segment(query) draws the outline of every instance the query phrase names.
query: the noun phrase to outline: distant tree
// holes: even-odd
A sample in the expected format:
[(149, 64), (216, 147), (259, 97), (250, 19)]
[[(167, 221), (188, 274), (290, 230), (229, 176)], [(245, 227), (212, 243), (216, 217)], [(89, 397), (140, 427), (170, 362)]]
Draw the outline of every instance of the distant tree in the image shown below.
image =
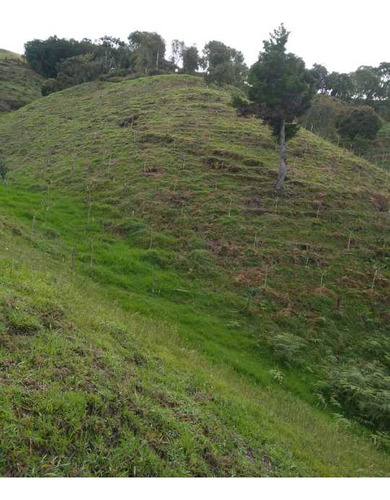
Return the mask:
[(348, 101), (353, 97), (354, 93), (354, 83), (352, 77), (348, 74), (344, 73), (332, 72), (327, 79), (327, 89), (331, 96), (339, 98)]
[(325, 66), (315, 63), (317, 64), (314, 64), (312, 69), (310, 70), (315, 80), (316, 88), (320, 93), (325, 93), (327, 89), (328, 70)]
[(187, 74), (191, 74), (196, 73), (199, 67), (199, 63), (200, 59), (198, 50), (196, 46), (189, 47), (185, 47), (183, 53), (183, 72)]
[(183, 60), (183, 53), (185, 49), (185, 44), (184, 42), (177, 39), (176, 39), (172, 41), (171, 46), (171, 57), (170, 59), (172, 63), (175, 67), (179, 67)]
[(311, 73), (306, 67), (302, 59), (291, 53), (285, 52), (289, 34), (283, 24), (270, 35), (270, 39), (264, 42), (264, 50), (259, 55), (258, 61), (250, 68), (248, 80), (249, 86), (248, 95), (251, 103), (249, 107), (256, 116), (262, 119), (271, 126), (273, 133), (280, 142), (280, 153), (281, 159), (278, 179), (275, 188), (279, 190), (283, 187), (287, 170), (287, 147), (286, 142), (297, 133), (299, 127), (295, 120), (310, 107), (311, 100), (315, 94), (315, 82)]
[(96, 59), (93, 54), (85, 54), (69, 58), (58, 64), (58, 71), (57, 80), (59, 88), (63, 89), (72, 85), (76, 85), (97, 79), (99, 75), (103, 74), (108, 68), (104, 66), (107, 62), (105, 58)]
[(307, 129), (316, 134), (326, 139), (335, 143), (339, 143), (339, 134), (337, 131), (337, 124), (340, 116), (349, 105), (342, 101), (324, 94), (319, 94), (314, 97), (311, 107), (299, 118), (299, 123)]
[(372, 108), (368, 106), (360, 106), (351, 110), (348, 114), (341, 117), (337, 127), (338, 131), (343, 138), (353, 141), (358, 138), (374, 140), (383, 124), (382, 120)]
[(104, 72), (108, 72), (113, 69), (124, 68), (129, 68), (132, 64), (132, 54), (127, 44), (118, 38), (107, 36), (99, 38), (99, 45), (103, 50), (95, 50), (99, 57), (103, 58), (104, 64), (103, 63)]
[(244, 61), (243, 54), (235, 49), (229, 47), (218, 41), (211, 41), (205, 45), (203, 52), (202, 64), (206, 71), (206, 80), (210, 83), (215, 83), (219, 85), (228, 84), (242, 87), (246, 79), (247, 73), (247, 67)]
[(143, 73), (147, 73), (154, 70), (158, 70), (163, 67), (166, 48), (165, 43), (161, 36), (154, 32), (147, 32), (135, 31), (130, 34), (128, 38), (130, 48), (133, 52), (137, 71)]
[(381, 95), (383, 100), (388, 101), (390, 100), (390, 62), (381, 62), (378, 68), (378, 71), (380, 75), (381, 83)]
[(25, 55), (27, 62), (31, 68), (39, 74), (47, 78), (56, 78), (58, 71), (58, 63), (68, 58), (73, 57), (90, 52), (93, 52), (96, 46), (86, 39), (79, 42), (73, 39), (68, 40), (63, 38), (61, 39), (56, 36), (52, 36), (45, 40), (41, 40), (35, 39), (25, 44)]
[(355, 96), (360, 99), (370, 102), (375, 99), (379, 99), (382, 97), (381, 76), (379, 69), (371, 66), (361, 66), (351, 75), (354, 83)]

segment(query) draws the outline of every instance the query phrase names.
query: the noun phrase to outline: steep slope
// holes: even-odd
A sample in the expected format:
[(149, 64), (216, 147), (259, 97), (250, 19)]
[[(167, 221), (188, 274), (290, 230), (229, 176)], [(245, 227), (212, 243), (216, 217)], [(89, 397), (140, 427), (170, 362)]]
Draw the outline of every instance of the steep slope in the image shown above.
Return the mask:
[(3, 112), (17, 109), (40, 97), (41, 97), (41, 77), (31, 70), (19, 55), (0, 48), (0, 113)]
[[(44, 98), (0, 119), (0, 136), (9, 172), (8, 182), (0, 187), (3, 215), (23, 226), (22, 234), (37, 248), (39, 265), (53, 267), (56, 260), (68, 272), (92, 279), (104, 293), (107, 309), (113, 306), (169, 326), (178, 332), (172, 343), (162, 330), (155, 348), (161, 350), (163, 343), (176, 361), (175, 343), (187, 351), (182, 360), (184, 367), (193, 354), (202, 358), (202, 365), (192, 366), (188, 376), (222, 369), (228, 392), (234, 388), (247, 399), (241, 410), (246, 415), (249, 403), (257, 424), (246, 443), (266, 443), (282, 450), (275, 462), (274, 474), (288, 474), (287, 455), (295, 464), (290, 474), (336, 474), (380, 475), (388, 470), (388, 459), (373, 449), (375, 443), (385, 448), (389, 418), (388, 331), (388, 177), (385, 172), (303, 131), (290, 145), (290, 173), (285, 191), (276, 198), (272, 187), (277, 174), (278, 152), (268, 130), (257, 121), (238, 118), (230, 106), (231, 93), (204, 85), (200, 78), (173, 75), (119, 82), (87, 84)], [(188, 467), (187, 474), (264, 474), (259, 456), (245, 460), (253, 461), (253, 469), (235, 464)], [(224, 404), (227, 419), (245, 433), (254, 425), (242, 417), (239, 410), (227, 400)], [(34, 450), (34, 455), (69, 457), (70, 449), (53, 447), (53, 452)], [(160, 458), (169, 463), (171, 446), (161, 437)], [(166, 469), (146, 467), (144, 474), (167, 474)], [(63, 433), (68, 439), (73, 424), (68, 423)], [(302, 412), (307, 412), (314, 420), (309, 424)], [(41, 473), (27, 465), (26, 473)], [(237, 461), (243, 458), (243, 448), (239, 448)], [(34, 406), (35, 393), (27, 396)], [(38, 416), (28, 416), (34, 426)], [(61, 473), (61, 468), (53, 465), (54, 473)], [(341, 432), (343, 439), (330, 436)], [(176, 380), (170, 390), (178, 390)], [(353, 421), (366, 425), (369, 432)], [(108, 473), (101, 464), (100, 473)], [(179, 466), (174, 473), (184, 473)]]
[(234, 368), (214, 364), (184, 343), (173, 325), (126, 313), (89, 280), (80, 278), (50, 256), (54, 243), (45, 235), (31, 234), (31, 228), (5, 216), (0, 218), (0, 374), (0, 474), (10, 476), (287, 476), (389, 475), (390, 469), (388, 458), (376, 449), (369, 439), (351, 435), (341, 422), (337, 425), (329, 418), (278, 386), (255, 384), (235, 372)]

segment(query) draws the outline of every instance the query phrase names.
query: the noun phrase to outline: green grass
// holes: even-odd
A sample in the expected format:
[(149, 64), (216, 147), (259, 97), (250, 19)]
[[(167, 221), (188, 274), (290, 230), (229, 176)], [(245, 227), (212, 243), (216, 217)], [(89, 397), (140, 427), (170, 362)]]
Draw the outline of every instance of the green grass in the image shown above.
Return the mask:
[[(354, 393), (345, 399), (331, 378), (336, 370), (376, 368), (379, 378), (388, 376), (388, 332), (387, 328), (388, 248), (387, 234), (388, 174), (303, 130), (290, 145), (290, 171), (285, 191), (276, 198), (272, 188), (277, 175), (278, 152), (267, 129), (257, 121), (238, 118), (230, 106), (230, 92), (204, 85), (200, 78), (173, 75), (112, 83), (97, 82), (54, 94), (0, 119), (0, 136), (10, 174), (0, 188), (4, 235), (7, 239), (3, 291), (17, 297), (3, 306), (4, 354), (15, 368), (35, 348), (44, 361), (35, 368), (34, 361), (28, 361), (17, 382), (6, 389), (8, 429), (1, 436), (9, 445), (2, 467), (6, 475), (133, 475), (172, 475), (388, 475), (389, 457), (374, 444), (385, 446), (386, 409), (374, 423), (363, 407), (354, 405)], [(119, 356), (116, 366), (102, 374), (92, 355), (77, 363), (73, 344), (104, 345), (108, 356)], [(79, 389), (78, 381), (90, 378), (98, 388), (98, 417), (110, 424), (99, 442), (98, 430), (88, 428), (89, 387)], [(53, 336), (52, 346), (45, 310), (67, 310), (53, 330), (79, 332)], [(64, 368), (71, 364), (72, 377), (59, 381), (46, 367), (60, 360)], [(183, 388), (193, 380), (206, 385), (211, 399), (203, 405), (196, 398), (197, 390)], [(145, 394), (125, 382), (133, 369), (138, 373), (133, 378), (149, 388)], [(132, 357), (133, 341), (148, 362), (124, 362)], [(374, 380), (367, 396), (380, 401), (381, 390)], [(121, 324), (116, 334), (101, 326), (107, 321)], [(17, 397), (25, 384), (26, 416)], [(48, 389), (27, 391), (30, 378)], [(134, 407), (133, 392), (143, 399), (141, 413)], [(196, 414), (195, 421), (178, 416), (178, 409)], [(196, 424), (214, 422), (209, 434)], [(133, 126), (119, 126), (132, 116)], [(32, 284), (26, 298), (18, 295)], [(110, 438), (113, 427), (120, 437)], [(43, 298), (54, 296), (51, 306)], [(41, 444), (28, 446), (29, 438)], [(62, 423), (57, 433), (59, 411)]]
[(2, 49), (0, 49), (0, 113), (17, 109), (41, 97), (41, 77), (31, 70), (19, 55)]

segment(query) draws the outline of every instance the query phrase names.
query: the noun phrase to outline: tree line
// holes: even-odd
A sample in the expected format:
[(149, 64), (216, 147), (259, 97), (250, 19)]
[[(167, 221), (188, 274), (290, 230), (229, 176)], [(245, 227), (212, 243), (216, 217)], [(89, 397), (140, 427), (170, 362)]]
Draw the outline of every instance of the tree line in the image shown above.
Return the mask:
[(228, 84), (239, 87), (244, 85), (247, 73), (247, 67), (242, 53), (218, 41), (208, 41), (201, 54), (195, 45), (188, 46), (181, 40), (172, 40), (170, 57), (166, 56), (167, 49), (165, 41), (157, 32), (134, 31), (128, 37), (126, 42), (118, 38), (105, 36), (94, 42), (86, 37), (80, 41), (52, 36), (45, 40), (34, 39), (25, 44), (25, 58), (31, 68), (46, 79), (43, 85), (43, 94), (47, 96), (51, 92), (96, 79), (104, 75), (116, 76), (137, 75), (151, 75), (180, 72), (187, 74), (203, 73), (209, 83)]
[[(125, 75), (130, 73), (151, 74), (178, 72), (189, 74), (203, 73), (209, 83), (226, 84), (243, 87), (247, 81), (248, 71), (242, 52), (215, 40), (208, 42), (201, 53), (195, 45), (188, 46), (181, 40), (172, 40), (170, 57), (166, 57), (167, 48), (164, 40), (157, 32), (133, 31), (126, 41), (110, 36), (105, 36), (94, 42), (86, 37), (80, 41), (52, 36), (45, 40), (34, 39), (25, 44), (25, 57), (30, 67), (39, 74), (48, 79), (56, 79), (57, 87), (65, 87), (93, 80), (104, 74)], [(318, 93), (329, 95), (345, 101), (360, 100), (369, 105), (388, 100), (390, 96), (390, 63), (382, 62), (378, 67), (368, 66), (361, 66), (351, 73), (329, 72), (325, 66), (315, 63), (311, 71)]]

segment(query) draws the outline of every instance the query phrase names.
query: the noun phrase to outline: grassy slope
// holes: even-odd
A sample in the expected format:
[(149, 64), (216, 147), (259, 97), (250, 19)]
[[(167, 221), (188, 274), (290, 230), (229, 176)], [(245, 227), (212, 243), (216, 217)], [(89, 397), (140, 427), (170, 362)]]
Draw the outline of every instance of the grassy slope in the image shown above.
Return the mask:
[[(113, 300), (121, 310), (152, 318), (154, 335), (147, 348), (165, 354), (171, 361), (159, 386), (177, 401), (172, 405), (160, 401), (153, 386), (148, 392), (157, 408), (170, 408), (171, 420), (157, 450), (145, 427), (136, 432), (130, 423), (116, 422), (120, 438), (102, 445), (111, 460), (92, 466), (102, 449), (87, 445), (95, 433), (84, 431), (86, 448), (74, 450), (76, 438), (72, 428), (86, 425), (88, 388), (80, 389), (84, 403), (72, 398), (64, 405), (78, 414), (65, 413), (58, 437), (49, 437), (47, 446), (27, 447), (28, 437), (43, 440), (44, 426), (40, 411), (55, 419), (58, 403), (45, 410), (33, 409), (42, 402), (35, 391), (24, 390), (30, 412), (17, 412), (11, 398), (18, 393), (18, 383), (9, 388), (8, 415), (11, 429), (18, 421), (20, 436), (2, 435), (14, 447), (13, 464), (4, 463), (5, 473), (42, 474), (47, 466), (50, 473), (129, 474), (135, 464), (139, 474), (167, 474), (167, 464), (185, 440), (196, 440), (197, 447), (170, 470), (177, 474), (388, 474), (388, 460), (369, 444), (364, 431), (342, 418), (316, 409), (315, 386), (331, 370), (360, 360), (383, 359), (387, 352), (385, 291), (388, 284), (385, 266), (386, 174), (304, 131), (291, 145), (291, 178), (283, 195), (275, 199), (271, 187), (276, 174), (277, 152), (268, 131), (256, 121), (237, 118), (229, 106), (230, 94), (205, 86), (197, 78), (166, 76), (126, 82), (85, 85), (51, 96), (0, 120), (0, 128), (12, 182), (1, 187), (3, 213), (23, 224), (25, 237), (38, 247), (40, 265), (51, 266), (51, 259), (63, 261), (64, 277), (70, 268), (104, 286), (104, 297), (70, 311), (71, 323), (86, 321), (77, 340), (82, 343), (85, 335), (109, 339), (112, 350), (121, 334), (104, 333), (100, 324), (94, 334), (81, 310), (101, 308), (108, 315)], [(189, 422), (192, 438), (170, 433), (178, 422), (175, 405), (191, 408), (195, 395), (183, 402), (179, 378), (210, 380), (211, 375), (219, 380), (213, 398), (226, 393), (226, 400), (211, 405), (218, 421), (228, 421), (225, 439), (222, 424), (213, 441), (218, 451), (203, 453), (203, 431)], [(4, 353), (13, 364), (37, 343), (44, 360), (55, 354), (38, 340), (48, 337), (38, 309), (38, 336), (21, 336), (21, 352), (6, 343)], [(131, 432), (147, 444), (145, 453), (160, 457), (159, 465), (138, 459), (139, 450), (121, 448), (123, 433), (130, 438)], [(124, 363), (117, 363), (111, 377), (98, 380), (102, 390), (115, 382), (116, 391), (123, 391)], [(40, 364), (31, 378), (52, 389), (50, 401), (61, 392)], [(73, 378), (64, 377), (69, 391), (78, 390), (74, 377), (84, 377), (75, 365)], [(156, 376), (156, 364), (142, 364), (146, 381)], [(137, 415), (129, 397), (128, 403), (115, 412)], [(111, 422), (110, 406), (102, 403), (100, 417)], [(21, 288), (22, 277), (6, 281), (5, 288)], [(205, 422), (213, 417), (201, 406), (198, 417)], [(16, 457), (21, 442), (25, 448), (21, 468)], [(132, 126), (120, 127), (122, 120), (138, 115)], [(63, 299), (62, 307), (78, 302), (71, 295)], [(123, 356), (131, 349), (130, 342), (123, 345)], [(172, 341), (168, 330), (173, 328), (178, 336)], [(137, 321), (132, 329), (146, 332)], [(90, 376), (98, 375), (91, 360)], [(290, 362), (290, 366), (276, 363), (275, 359)], [(16, 330), (5, 326), (8, 337)], [(190, 454), (198, 463), (189, 465)], [(113, 401), (119, 393), (112, 389)], [(5, 325), (10, 321), (4, 310)]]
[(29, 68), (19, 55), (2, 49), (0, 49), (0, 112), (8, 111), (19, 108), (40, 97), (41, 97), (41, 78)]

